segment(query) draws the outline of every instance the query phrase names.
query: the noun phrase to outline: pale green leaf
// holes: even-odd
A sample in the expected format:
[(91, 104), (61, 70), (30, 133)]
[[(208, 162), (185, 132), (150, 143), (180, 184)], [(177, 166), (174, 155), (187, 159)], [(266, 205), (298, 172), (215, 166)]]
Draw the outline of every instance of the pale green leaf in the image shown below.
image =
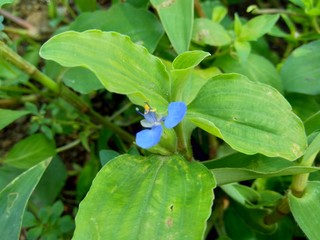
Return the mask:
[(187, 118), (199, 127), (212, 134), (223, 139), (233, 148), (238, 151), (248, 154), (262, 153), (267, 156), (274, 157), (278, 156), (290, 160), (296, 159), (304, 153), (307, 143), (303, 125), (300, 119), (293, 113), (290, 105), (280, 93), (270, 86), (250, 81), (245, 76), (237, 74), (221, 74), (209, 80), (200, 90), (196, 98), (188, 107)]
[(98, 29), (104, 31), (113, 31), (118, 32), (122, 34), (127, 35), (131, 38), (133, 42), (143, 45), (147, 48), (149, 52), (153, 52), (164, 33), (162, 26), (159, 21), (154, 15), (145, 9), (138, 9), (133, 7), (129, 4), (113, 4), (107, 11), (105, 10), (95, 11), (91, 13), (86, 13), (82, 14), (76, 18), (74, 22), (72, 22), (70, 26), (70, 30), (81, 31), (92, 29)]
[(249, 42), (245, 41), (235, 41), (234, 44), (235, 49), (237, 53), (238, 59), (239, 57), (240, 62), (245, 63), (246, 63), (247, 60), (251, 52), (251, 46)]
[(292, 52), (284, 63), (280, 73), (283, 81), (285, 91), (291, 92), (295, 92), (313, 95), (316, 95), (320, 93), (320, 70), (319, 66), (320, 58), (320, 40), (303, 45)]
[(280, 77), (274, 65), (265, 58), (261, 56), (254, 54), (250, 54), (246, 62), (241, 62), (235, 59), (228, 55), (219, 58), (215, 61), (215, 65), (221, 68), (224, 72), (229, 73), (237, 73), (242, 74), (248, 77), (252, 81), (264, 83), (276, 88), (277, 90), (282, 91), (282, 85)]
[(29, 112), (27, 111), (10, 110), (8, 109), (0, 109), (0, 130), (4, 128), (17, 119), (27, 114), (29, 114)]
[(319, 222), (320, 210), (319, 206), (320, 192), (320, 182), (316, 181), (312, 182), (309, 182), (302, 197), (296, 197), (289, 191), (289, 202), (290, 208), (295, 220), (306, 235), (310, 240), (316, 240), (320, 239)]
[[(190, 92), (188, 87), (194, 85), (192, 83), (194, 79), (193, 73), (196, 66), (205, 58), (211, 54), (203, 51), (188, 51), (181, 54), (175, 58), (172, 65), (173, 69), (171, 71), (172, 78), (171, 83), (171, 95), (172, 101), (181, 101), (188, 102), (185, 97), (195, 96), (198, 90), (195, 88)], [(200, 79), (198, 82), (202, 82)]]
[(206, 225), (206, 221), (210, 214), (213, 197), (214, 179), (211, 173), (201, 164), (195, 161), (189, 162), (177, 155), (167, 157), (156, 155), (145, 157), (126, 155), (122, 155), (107, 163), (97, 175), (87, 196), (81, 203), (76, 219), (76, 228), (73, 240), (86, 239), (125, 239), (129, 240), (162, 239), (202, 239)]
[(304, 173), (314, 172), (320, 169), (316, 167), (301, 166), (297, 161), (291, 162), (281, 158), (270, 158), (259, 154), (255, 155), (248, 155), (237, 153), (231, 155), (217, 159), (212, 160), (203, 162), (204, 165), (211, 170), (215, 177), (217, 182), (217, 185), (221, 185), (229, 183), (250, 180), (258, 178), (263, 178), (281, 176), (292, 175)]
[(169, 38), (171, 43), (178, 54), (188, 50), (191, 38), (193, 25), (194, 15), (194, 0), (151, 0), (152, 5), (156, 8), (163, 26)]
[(11, 148), (4, 160), (4, 163), (11, 166), (19, 168), (26, 169), (46, 159), (55, 155), (55, 148), (54, 143), (50, 141), (42, 134), (35, 134), (24, 139), (20, 141)]
[(14, 240), (19, 238), (20, 230), (22, 222), (22, 218), (26, 207), (27, 202), (31, 194), (39, 181), (49, 162), (50, 161), (44, 161), (31, 168), (24, 172), (16, 178), (9, 184), (0, 192), (0, 230), (2, 239)]
[(262, 15), (255, 17), (250, 20), (245, 24), (242, 26), (240, 36), (238, 36), (240, 41), (255, 41), (262, 36), (270, 31), (277, 21), (280, 15), (276, 14), (274, 15)]
[(46, 59), (53, 60), (66, 67), (75, 67), (80, 66), (85, 67), (94, 72), (106, 89), (112, 92), (128, 95), (133, 104), (142, 105), (147, 101), (152, 106), (157, 106), (158, 112), (164, 112), (168, 106), (169, 90), (169, 77), (164, 65), (159, 59), (149, 54), (145, 48), (135, 44), (126, 36), (113, 32), (104, 32), (97, 30), (90, 30), (81, 33), (70, 31), (55, 36), (45, 43), (40, 50), (40, 55)]
[(218, 23), (212, 21), (208, 19), (200, 18), (202, 19), (195, 19), (194, 24), (193, 30), (192, 39), (195, 43), (201, 44), (205, 44), (213, 46), (221, 46), (226, 45), (231, 43), (231, 38), (228, 33), (223, 27), (223, 26)]

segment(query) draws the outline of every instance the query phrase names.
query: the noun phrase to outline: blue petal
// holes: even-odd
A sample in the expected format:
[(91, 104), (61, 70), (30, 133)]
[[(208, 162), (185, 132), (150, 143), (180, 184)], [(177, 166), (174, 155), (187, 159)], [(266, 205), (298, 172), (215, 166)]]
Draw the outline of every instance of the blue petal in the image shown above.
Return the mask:
[(158, 126), (155, 126), (150, 129), (146, 129), (141, 131), (136, 134), (136, 142), (138, 146), (145, 149), (149, 148), (157, 144), (160, 140), (162, 133), (162, 126), (160, 125), (156, 125)]
[(153, 123), (157, 122), (157, 117), (155, 112), (149, 112), (143, 115), (146, 121), (151, 122), (149, 123)]
[(181, 122), (184, 117), (186, 113), (187, 108), (184, 102), (173, 102), (169, 104), (168, 110), (168, 114), (164, 122), (165, 126), (168, 128), (172, 128), (176, 126), (177, 124)]

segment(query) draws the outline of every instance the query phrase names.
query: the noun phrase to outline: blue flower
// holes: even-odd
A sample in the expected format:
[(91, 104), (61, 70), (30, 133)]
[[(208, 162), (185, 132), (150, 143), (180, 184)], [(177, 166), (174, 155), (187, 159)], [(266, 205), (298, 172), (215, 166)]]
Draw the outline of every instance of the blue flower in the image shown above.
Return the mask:
[(142, 115), (145, 119), (141, 120), (141, 125), (147, 129), (141, 131), (136, 134), (136, 142), (138, 146), (145, 149), (150, 148), (157, 144), (160, 140), (163, 131), (162, 122), (164, 122), (164, 126), (169, 129), (174, 127), (181, 122), (184, 117), (186, 113), (187, 108), (184, 102), (171, 102), (168, 107), (168, 115), (165, 117), (161, 117), (156, 114), (156, 110), (150, 107), (150, 105), (146, 104), (144, 113), (142, 113), (137, 109), (138, 113)]

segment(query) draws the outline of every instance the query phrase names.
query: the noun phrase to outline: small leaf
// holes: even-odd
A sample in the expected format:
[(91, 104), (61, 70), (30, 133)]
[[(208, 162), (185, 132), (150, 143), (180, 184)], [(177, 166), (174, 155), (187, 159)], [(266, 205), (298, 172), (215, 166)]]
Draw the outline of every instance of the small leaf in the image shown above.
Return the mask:
[(101, 165), (103, 166), (111, 160), (120, 155), (119, 153), (113, 150), (101, 150), (99, 153), (99, 157)]
[(300, 119), (293, 113), (290, 105), (278, 91), (267, 85), (252, 82), (244, 76), (236, 74), (221, 74), (211, 79), (202, 87), (194, 101), (188, 107), (187, 118), (199, 127), (212, 134), (223, 139), (234, 149), (247, 154), (261, 153), (267, 156), (274, 157), (278, 156), (291, 160), (295, 160), (304, 153), (307, 143), (303, 125)]
[(207, 168), (211, 170), (215, 177), (217, 182), (217, 185), (221, 185), (234, 182), (238, 182), (248, 180), (259, 178), (267, 178), (279, 176), (293, 175), (298, 174), (318, 171), (320, 169), (316, 167), (309, 167), (300, 165), (296, 162), (291, 162), (281, 158), (270, 158), (259, 154), (253, 155), (247, 155), (239, 153), (236, 153), (231, 155), (217, 159), (202, 162)]
[(250, 20), (245, 24), (242, 27), (240, 36), (238, 36), (240, 41), (255, 41), (262, 36), (270, 31), (275, 24), (279, 18), (279, 15), (275, 14), (277, 15), (263, 15), (255, 17)]
[(284, 87), (285, 91), (291, 92), (295, 92), (313, 95), (318, 95), (320, 92), (320, 70), (319, 66), (320, 58), (320, 40), (303, 45), (292, 52), (284, 63), (280, 73), (283, 80)]
[(299, 198), (294, 196), (290, 191), (289, 194), (289, 202), (290, 208), (295, 220), (306, 235), (310, 240), (316, 240), (320, 239), (319, 222), (320, 210), (319, 206), (320, 192), (320, 181), (315, 181), (313, 182), (308, 182), (305, 192), (303, 196)]
[(76, 227), (74, 239), (133, 239), (202, 239), (206, 225), (206, 221), (210, 214), (213, 197), (214, 179), (211, 173), (201, 164), (195, 161), (189, 162), (177, 155), (165, 157), (157, 155), (145, 157), (126, 155), (122, 155), (107, 163), (97, 175), (87, 196), (81, 203), (76, 219)]
[(4, 128), (14, 121), (23, 116), (30, 113), (27, 111), (21, 111), (5, 109), (0, 109), (0, 117), (1, 115), (0, 122), (0, 130)]
[(210, 56), (210, 53), (202, 51), (196, 50), (192, 51), (188, 51), (181, 54), (177, 56), (174, 60), (172, 64), (173, 68), (177, 70), (178, 69), (182, 69), (193, 68), (197, 66), (202, 61), (207, 57)]
[(251, 52), (251, 46), (249, 42), (245, 41), (235, 41), (234, 46), (238, 56), (241, 63), (246, 63), (247, 60)]
[(0, 230), (2, 239), (18, 239), (19, 237), (22, 220), (28, 199), (39, 181), (49, 162), (50, 161), (43, 161), (23, 173), (16, 178), (0, 192)]
[(26, 169), (46, 159), (55, 155), (55, 148), (52, 142), (47, 139), (44, 135), (40, 134), (36, 134), (22, 140), (12, 147), (4, 160), (4, 163), (18, 168)]
[(231, 43), (231, 38), (228, 33), (223, 27), (223, 26), (218, 23), (212, 21), (208, 19), (200, 18), (202, 19), (195, 19), (192, 37), (192, 40), (196, 43), (201, 44), (205, 44), (213, 46), (223, 46)]
[(194, 0), (151, 0), (152, 5), (156, 8), (163, 26), (169, 38), (171, 43), (178, 54), (188, 50), (191, 38), (193, 25), (194, 13)]
[(146, 49), (141, 46), (135, 44), (126, 36), (113, 32), (104, 32), (96, 30), (91, 30), (81, 33), (69, 31), (55, 36), (46, 42), (40, 50), (40, 55), (44, 58), (53, 60), (66, 67), (75, 67), (80, 66), (85, 67), (93, 71), (108, 91), (127, 95), (134, 104), (141, 105), (147, 101), (151, 105), (157, 107), (159, 113), (164, 112), (168, 106), (169, 90), (169, 77), (164, 65), (160, 60), (148, 53)]

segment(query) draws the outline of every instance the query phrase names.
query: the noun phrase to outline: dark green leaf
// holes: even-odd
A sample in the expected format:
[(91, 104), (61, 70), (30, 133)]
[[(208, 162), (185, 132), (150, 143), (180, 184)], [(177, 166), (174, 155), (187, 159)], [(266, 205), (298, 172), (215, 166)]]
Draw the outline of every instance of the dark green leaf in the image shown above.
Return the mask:
[(0, 109), (0, 130), (4, 128), (11, 123), (21, 117), (27, 114), (29, 114), (29, 112), (27, 111), (9, 110), (10, 109)]
[(53, 142), (49, 141), (44, 135), (40, 134), (35, 134), (19, 142), (11, 148), (4, 160), (5, 164), (19, 168), (26, 169), (46, 159), (55, 155), (55, 148)]
[(129, 4), (118, 4), (113, 6), (106, 11), (94, 11), (96, 12), (82, 14), (78, 17), (75, 20), (70, 26), (70, 30), (81, 31), (92, 29), (97, 29), (105, 31), (114, 31), (130, 36), (133, 42), (141, 44), (145, 46), (149, 51), (149, 52), (153, 52), (164, 33), (164, 31), (159, 21), (155, 16), (145, 9), (138, 9), (133, 7)]
[(229, 73), (237, 73), (242, 74), (246, 76), (251, 80), (255, 82), (259, 82), (264, 83), (270, 85), (274, 87), (281, 92), (282, 90), (282, 85), (280, 77), (274, 65), (265, 58), (261, 56), (254, 54), (250, 54), (246, 62), (241, 62), (235, 59), (228, 55), (217, 59), (217, 61), (215, 61), (215, 65), (221, 68), (224, 72)]
[(96, 10), (97, 6), (96, 0), (75, 0), (75, 3), (78, 8), (83, 12), (89, 11), (93, 11)]

